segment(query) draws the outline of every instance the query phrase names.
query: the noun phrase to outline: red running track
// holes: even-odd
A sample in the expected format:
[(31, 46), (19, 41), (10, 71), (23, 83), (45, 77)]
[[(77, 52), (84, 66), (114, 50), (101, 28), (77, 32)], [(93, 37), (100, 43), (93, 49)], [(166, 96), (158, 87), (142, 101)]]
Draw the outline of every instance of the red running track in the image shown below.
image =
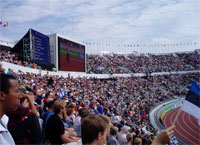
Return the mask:
[[(176, 136), (188, 144), (193, 145), (200, 145), (200, 126), (198, 124), (198, 120), (196, 118), (189, 114), (181, 110), (181, 111), (176, 122), (175, 123), (175, 136)], [(165, 116), (163, 120), (164, 125), (168, 128), (169, 127), (171, 126), (174, 120), (175, 119), (180, 107), (173, 110), (166, 115)]]

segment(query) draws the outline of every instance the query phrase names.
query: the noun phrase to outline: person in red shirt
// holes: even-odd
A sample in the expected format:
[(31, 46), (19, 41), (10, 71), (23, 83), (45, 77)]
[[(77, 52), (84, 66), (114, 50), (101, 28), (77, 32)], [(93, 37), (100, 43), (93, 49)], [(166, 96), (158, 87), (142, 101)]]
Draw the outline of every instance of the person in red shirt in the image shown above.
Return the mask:
[(19, 104), (19, 105), (16, 111), (5, 113), (8, 115), (10, 119), (8, 123), (8, 129), (10, 132), (16, 144), (24, 144), (26, 140), (30, 137), (30, 144), (42, 144), (43, 142), (42, 133), (42, 129), (41, 131), (39, 120), (35, 113), (37, 113), (36, 108), (33, 103), (33, 96), (30, 96), (30, 94), (24, 94), (23, 92), (21, 99), (21, 100), (26, 101), (27, 101), (28, 106), (27, 107), (23, 105)]

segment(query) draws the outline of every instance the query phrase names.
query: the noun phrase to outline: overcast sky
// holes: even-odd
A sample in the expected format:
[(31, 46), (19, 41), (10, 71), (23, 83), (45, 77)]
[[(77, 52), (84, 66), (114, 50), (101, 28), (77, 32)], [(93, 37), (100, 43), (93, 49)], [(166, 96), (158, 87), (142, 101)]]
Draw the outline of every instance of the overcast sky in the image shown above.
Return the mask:
[(116, 44), (173, 44), (194, 43), (196, 42), (199, 47), (200, 39), (200, 0), (0, 0), (0, 21), (8, 22), (8, 27), (4, 28), (1, 25), (0, 30), (1, 40), (14, 41), (18, 40), (27, 32), (30, 27), (44, 34), (59, 33), (80, 41), (89, 42)]

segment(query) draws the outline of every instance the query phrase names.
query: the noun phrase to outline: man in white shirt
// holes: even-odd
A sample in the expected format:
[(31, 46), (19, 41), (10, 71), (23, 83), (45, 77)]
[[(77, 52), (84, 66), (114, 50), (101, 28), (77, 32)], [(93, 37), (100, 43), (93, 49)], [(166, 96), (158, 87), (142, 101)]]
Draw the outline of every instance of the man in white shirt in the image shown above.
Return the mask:
[(15, 77), (5, 74), (0, 74), (0, 145), (8, 144), (11, 145), (15, 144), (15, 143), (12, 137), (7, 128), (8, 118), (5, 114), (8, 111), (15, 111), (17, 108), (18, 107), (20, 94), (18, 81), (17, 81)]
[(129, 127), (127, 126), (123, 126), (119, 134), (118, 135), (118, 140), (120, 144), (121, 145), (127, 144), (127, 140), (126, 137), (129, 132)]
[(74, 129), (76, 132), (78, 137), (81, 137), (81, 120), (86, 117), (90, 115), (90, 113), (88, 109), (86, 108), (81, 108), (79, 111), (79, 115), (81, 115), (77, 117), (74, 124)]
[(5, 115), (4, 114), (0, 121), (0, 145), (5, 145), (3, 144), (8, 145), (8, 144), (11, 145), (15, 144), (15, 143), (12, 137), (7, 128), (8, 121), (8, 117)]

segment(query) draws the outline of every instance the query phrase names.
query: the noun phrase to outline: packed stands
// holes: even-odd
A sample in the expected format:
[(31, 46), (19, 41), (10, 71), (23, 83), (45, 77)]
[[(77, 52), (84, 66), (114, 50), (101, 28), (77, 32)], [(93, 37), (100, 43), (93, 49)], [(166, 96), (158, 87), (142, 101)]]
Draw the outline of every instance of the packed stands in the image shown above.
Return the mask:
[(136, 73), (157, 72), (166, 72), (179, 71), (200, 70), (200, 54), (196, 51), (192, 52), (184, 53), (162, 54), (158, 55), (153, 54), (141, 55), (136, 55), (132, 54), (126, 55), (113, 54), (109, 55), (87, 55), (87, 72), (90, 73), (105, 74), (105, 73), (109, 74), (110, 73), (114, 74), (127, 73)]
[(38, 65), (32, 62), (23, 61), (19, 60), (16, 54), (12, 54), (10, 51), (6, 50), (2, 51), (0, 51), (0, 61), (3, 61), (15, 64), (22, 66), (28, 67), (36, 69), (43, 69), (39, 66), (36, 66)]
[[(49, 100), (58, 99), (65, 100), (68, 105), (74, 104), (73, 122), (78, 117), (78, 110), (85, 107), (89, 109), (91, 114), (103, 114), (110, 116), (112, 124), (120, 129), (125, 125), (129, 127), (129, 132), (142, 139), (143, 143), (150, 144), (157, 133), (157, 130), (152, 127), (149, 118), (149, 111), (155, 104), (173, 97), (176, 96), (183, 96), (187, 94), (188, 88), (193, 81), (200, 82), (199, 72), (192, 72), (184, 74), (179, 73), (167, 75), (155, 75), (143, 78), (135, 76), (129, 77), (104, 78), (104, 79), (81, 77), (74, 78), (73, 76), (64, 77), (56, 75), (50, 75), (48, 74), (44, 75), (20, 71), (16, 72), (10, 68), (7, 72), (2, 68), (0, 66), (0, 71), (14, 76), (19, 80), (21, 88), (25, 88), (30, 93), (34, 93), (35, 97), (34, 103), (38, 110), (38, 115), (41, 119), (46, 110), (46, 106)], [(110, 55), (87, 55), (87, 73), (102, 74), (130, 73), (163, 72), (196, 70), (200, 70), (200, 55), (195, 51), (191, 53), (179, 53), (159, 55), (155, 55), (151, 54), (138, 56), (134, 55), (118, 55), (114, 54)], [(18, 60), (16, 56), (8, 51), (0, 51), (0, 61), (4, 61), (15, 64), (38, 69), (42, 69), (36, 65), (29, 62), (22, 62)], [(69, 126), (65, 120), (63, 121)], [(69, 125), (73, 127), (73, 123)]]

